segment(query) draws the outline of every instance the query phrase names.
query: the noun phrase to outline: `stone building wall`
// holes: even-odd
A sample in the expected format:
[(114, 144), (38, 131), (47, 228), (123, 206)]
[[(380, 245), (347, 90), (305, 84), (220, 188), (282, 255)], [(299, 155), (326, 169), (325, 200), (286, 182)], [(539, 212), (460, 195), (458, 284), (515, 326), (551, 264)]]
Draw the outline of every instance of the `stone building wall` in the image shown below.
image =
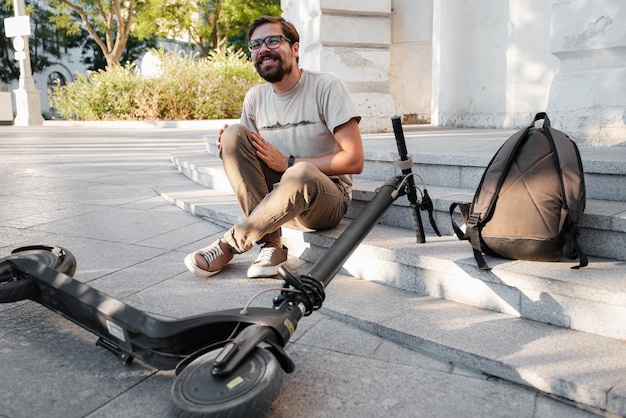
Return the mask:
[(396, 113), (395, 105), (389, 91), (391, 27), (391, 0), (283, 0), (281, 5), (284, 17), (295, 25), (300, 33), (301, 43), (300, 66), (310, 70), (334, 72), (345, 81), (363, 116), (361, 127), (364, 132), (379, 132), (391, 129), (390, 116)]
[(554, 121), (552, 125), (565, 131), (578, 141), (593, 144), (626, 146), (626, 3), (622, 0), (552, 0), (550, 51), (560, 60), (560, 69), (552, 82), (548, 105), (548, 110)]
[(444, 126), (495, 128), (514, 128), (529, 124), (536, 112), (546, 110), (551, 82), (558, 69), (558, 60), (549, 52), (550, 22), (550, 5), (544, 0), (448, 0), (434, 1), (433, 24), (433, 123)]
[(298, 27), (302, 38), (302, 66), (310, 69), (336, 72), (347, 82), (364, 116), (362, 127), (366, 132), (388, 131), (390, 116), (401, 115), (406, 123), (430, 123), (441, 126), (504, 128), (518, 128), (528, 124), (536, 112), (548, 111), (554, 126), (563, 130), (580, 143), (611, 145), (626, 145), (626, 60), (626, 2), (619, 0), (282, 0), (283, 15)]

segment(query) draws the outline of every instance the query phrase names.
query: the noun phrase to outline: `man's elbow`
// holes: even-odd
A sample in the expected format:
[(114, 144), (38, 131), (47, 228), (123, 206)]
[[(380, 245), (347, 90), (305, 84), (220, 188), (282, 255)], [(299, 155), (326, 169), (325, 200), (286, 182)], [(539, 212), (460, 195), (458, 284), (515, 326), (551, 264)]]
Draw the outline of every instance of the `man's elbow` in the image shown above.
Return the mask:
[(355, 175), (361, 174), (364, 168), (364, 158), (362, 157), (353, 162), (352, 166), (352, 170), (351, 174), (357, 174)]

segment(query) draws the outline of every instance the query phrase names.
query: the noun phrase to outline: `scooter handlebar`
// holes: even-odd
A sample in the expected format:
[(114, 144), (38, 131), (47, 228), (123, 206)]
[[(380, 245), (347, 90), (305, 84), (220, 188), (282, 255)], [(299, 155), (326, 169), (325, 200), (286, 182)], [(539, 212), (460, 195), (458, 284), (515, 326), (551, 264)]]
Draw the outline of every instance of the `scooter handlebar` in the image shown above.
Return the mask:
[[(420, 205), (418, 201), (416, 188), (411, 167), (402, 170), (402, 173), (407, 176), (406, 191), (408, 199), (410, 203), (414, 227), (416, 234), (417, 243), (425, 243), (425, 234), (420, 212)], [(397, 146), (401, 162), (402, 161), (408, 161), (408, 153), (400, 116), (396, 116), (392, 118), (392, 124), (394, 131)]]

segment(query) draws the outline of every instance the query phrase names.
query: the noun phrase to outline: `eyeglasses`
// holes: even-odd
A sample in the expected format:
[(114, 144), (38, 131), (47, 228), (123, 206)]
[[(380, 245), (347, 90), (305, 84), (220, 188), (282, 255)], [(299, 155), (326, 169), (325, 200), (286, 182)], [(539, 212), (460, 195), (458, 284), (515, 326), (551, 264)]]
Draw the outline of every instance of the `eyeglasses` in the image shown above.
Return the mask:
[(281, 35), (272, 35), (262, 39), (255, 39), (251, 40), (246, 44), (251, 52), (256, 52), (260, 50), (263, 43), (270, 49), (277, 49), (280, 45), (283, 39), (291, 44), (292, 42), (291, 40)]

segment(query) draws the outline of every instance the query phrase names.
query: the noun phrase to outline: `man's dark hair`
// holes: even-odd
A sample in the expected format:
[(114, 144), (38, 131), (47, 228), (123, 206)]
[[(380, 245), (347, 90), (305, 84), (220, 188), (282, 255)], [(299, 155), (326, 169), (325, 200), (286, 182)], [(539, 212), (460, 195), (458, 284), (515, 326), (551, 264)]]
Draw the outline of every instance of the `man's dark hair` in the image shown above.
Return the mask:
[(253, 21), (248, 31), (248, 41), (255, 30), (260, 26), (270, 23), (276, 23), (280, 24), (283, 32), (283, 35), (290, 40), (292, 44), (299, 41), (299, 35), (297, 30), (294, 25), (286, 20), (280, 16), (266, 16), (268, 15), (259, 17)]

